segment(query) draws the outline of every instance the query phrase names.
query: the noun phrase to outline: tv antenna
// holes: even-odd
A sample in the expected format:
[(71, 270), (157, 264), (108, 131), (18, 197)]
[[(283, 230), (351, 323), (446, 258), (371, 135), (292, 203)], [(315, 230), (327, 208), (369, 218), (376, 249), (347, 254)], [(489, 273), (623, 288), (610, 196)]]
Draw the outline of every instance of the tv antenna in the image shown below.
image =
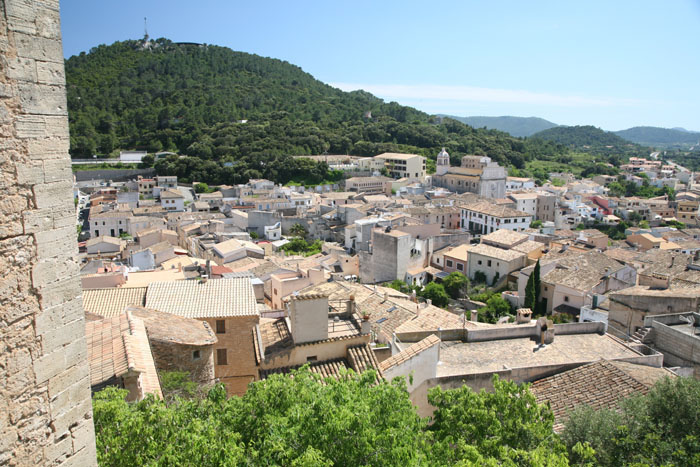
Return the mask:
[(147, 19), (148, 18), (144, 17), (144, 40), (147, 41), (148, 41), (149, 37), (147, 30)]

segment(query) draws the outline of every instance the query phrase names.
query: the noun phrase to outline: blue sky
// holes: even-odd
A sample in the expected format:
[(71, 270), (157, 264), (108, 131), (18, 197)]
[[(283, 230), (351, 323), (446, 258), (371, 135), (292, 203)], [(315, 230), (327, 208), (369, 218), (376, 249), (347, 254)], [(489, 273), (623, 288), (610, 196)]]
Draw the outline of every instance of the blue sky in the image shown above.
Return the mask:
[(166, 37), (175, 41), (202, 42), (289, 61), (323, 81), (346, 90), (362, 88), (378, 96), (429, 112), (459, 115), (499, 115), (538, 116), (560, 124), (592, 124), (611, 131), (639, 125), (679, 127), (700, 131), (700, 0), (615, 1), (410, 1), (241, 1), (63, 0), (61, 6), (64, 54), (68, 57), (100, 44), (143, 37), (143, 17), (147, 17), (150, 37)]

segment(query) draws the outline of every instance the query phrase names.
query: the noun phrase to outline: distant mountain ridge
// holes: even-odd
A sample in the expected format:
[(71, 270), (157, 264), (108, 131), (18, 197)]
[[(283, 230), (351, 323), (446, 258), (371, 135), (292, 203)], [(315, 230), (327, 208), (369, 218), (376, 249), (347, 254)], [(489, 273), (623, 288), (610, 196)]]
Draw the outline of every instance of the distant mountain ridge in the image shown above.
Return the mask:
[(578, 151), (584, 151), (596, 154), (606, 154), (615, 153), (638, 152), (644, 148), (623, 138), (612, 132), (608, 132), (594, 126), (588, 125), (584, 126), (558, 126), (537, 133), (532, 135), (531, 139), (548, 141), (563, 145)]
[(678, 128), (671, 129), (647, 126), (640, 126), (614, 132), (617, 135), (629, 141), (639, 144), (666, 147), (688, 145), (694, 145), (700, 142), (700, 133)]
[[(688, 130), (680, 127), (668, 128), (649, 126), (638, 126), (608, 133), (614, 134), (629, 142), (646, 146), (665, 148), (691, 146), (700, 144), (700, 132)], [(451, 118), (476, 128), (484, 128), (502, 131), (516, 137), (530, 137), (538, 133), (561, 126), (550, 121), (537, 117), (521, 117), (509, 116), (493, 117), (479, 116), (461, 117), (443, 114), (439, 114), (439, 116)], [(609, 142), (613, 145), (621, 143), (610, 140)], [(600, 139), (599, 135), (592, 137), (596, 141)], [(562, 126), (568, 128), (572, 127)]]
[(528, 137), (538, 132), (554, 127), (559, 125), (541, 118), (535, 117), (524, 117), (506, 116), (494, 117), (480, 116), (462, 117), (447, 115), (439, 115), (451, 118), (476, 128), (484, 128), (498, 130), (506, 132), (513, 136), (520, 137)]

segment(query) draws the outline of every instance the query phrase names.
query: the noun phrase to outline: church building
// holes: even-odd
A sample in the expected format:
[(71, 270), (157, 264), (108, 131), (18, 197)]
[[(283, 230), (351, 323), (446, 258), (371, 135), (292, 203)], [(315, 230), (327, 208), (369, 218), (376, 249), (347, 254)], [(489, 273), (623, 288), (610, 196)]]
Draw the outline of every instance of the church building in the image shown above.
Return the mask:
[(436, 172), (433, 176), (433, 186), (442, 187), (456, 193), (463, 193), (468, 192), (475, 193), (483, 197), (495, 199), (505, 197), (507, 172), (505, 168), (494, 162), (488, 156), (468, 155), (464, 156), (461, 161), (461, 167), (450, 167), (450, 158), (444, 147), (437, 157)]

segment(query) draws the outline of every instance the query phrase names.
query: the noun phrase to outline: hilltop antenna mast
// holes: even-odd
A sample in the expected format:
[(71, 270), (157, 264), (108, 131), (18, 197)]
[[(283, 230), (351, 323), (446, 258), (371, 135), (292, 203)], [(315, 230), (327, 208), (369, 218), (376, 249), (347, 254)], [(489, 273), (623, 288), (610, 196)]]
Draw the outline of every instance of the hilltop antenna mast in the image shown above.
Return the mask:
[(147, 30), (147, 19), (148, 18), (144, 17), (144, 40), (147, 41), (148, 41), (149, 37)]

